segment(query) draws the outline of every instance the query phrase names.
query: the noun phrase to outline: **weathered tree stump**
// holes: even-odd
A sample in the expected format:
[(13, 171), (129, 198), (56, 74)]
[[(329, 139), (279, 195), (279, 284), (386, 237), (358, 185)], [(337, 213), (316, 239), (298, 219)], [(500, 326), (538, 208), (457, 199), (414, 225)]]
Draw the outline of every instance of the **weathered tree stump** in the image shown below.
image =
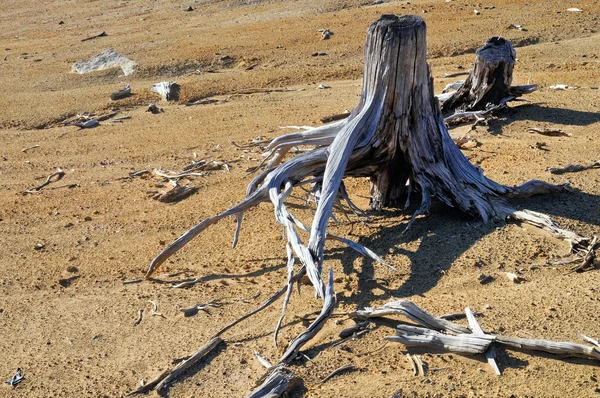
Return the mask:
[[(567, 191), (569, 187), (532, 181), (516, 187), (503, 186), (485, 177), (482, 170), (470, 163), (448, 135), (438, 100), (433, 93), (433, 83), (426, 60), (426, 28), (423, 19), (417, 16), (402, 16), (384, 15), (368, 29), (365, 53), (365, 70), (361, 97), (358, 105), (347, 119), (307, 131), (285, 135), (270, 141), (268, 159), (272, 156), (264, 171), (249, 184), (246, 197), (242, 202), (218, 215), (198, 223), (160, 253), (152, 262), (146, 274), (147, 279), (158, 266), (209, 226), (228, 216), (236, 216), (238, 223), (234, 238), (235, 247), (243, 212), (269, 199), (274, 207), (276, 220), (282, 225), (288, 240), (288, 279), (284, 310), (290, 297), (293, 282), (307, 275), (313, 286), (317, 297), (325, 298), (323, 311), (317, 326), (321, 325), (333, 309), (331, 297), (333, 286), (326, 288), (322, 276), (323, 255), (325, 239), (336, 239), (362, 254), (383, 262), (369, 250), (353, 242), (327, 234), (327, 225), (337, 199), (348, 199), (343, 184), (344, 177), (369, 177), (371, 181), (371, 207), (375, 209), (400, 203), (408, 197), (411, 190), (421, 193), (421, 205), (407, 226), (408, 230), (417, 215), (427, 212), (434, 198), (483, 220), (510, 218), (535, 225), (570, 243), (574, 251), (589, 247), (588, 239), (561, 229), (545, 214), (515, 210), (504, 197), (521, 198), (536, 194)], [(320, 192), (312, 226), (308, 228), (289, 212), (285, 202), (295, 186), (313, 183)], [(315, 145), (315, 149), (284, 161), (291, 147), (300, 145)], [(283, 293), (283, 289), (260, 308), (240, 319), (245, 319), (276, 300)], [(302, 240), (299, 229), (311, 233), (307, 245)], [(282, 361), (289, 362), (298, 351), (294, 351)], [(317, 328), (311, 326), (307, 332), (311, 338)], [(497, 70), (511, 71), (512, 64), (508, 65)], [(297, 271), (295, 259), (299, 260), (301, 266)]]
[(492, 37), (486, 41), (485, 45), (477, 50), (473, 68), (462, 86), (448, 99), (442, 104), (442, 111), (445, 116), (458, 112), (485, 110), (490, 105), (497, 105), (536, 90), (538, 85), (531, 85), (511, 86), (513, 71), (516, 58), (516, 52), (511, 43), (502, 37)]

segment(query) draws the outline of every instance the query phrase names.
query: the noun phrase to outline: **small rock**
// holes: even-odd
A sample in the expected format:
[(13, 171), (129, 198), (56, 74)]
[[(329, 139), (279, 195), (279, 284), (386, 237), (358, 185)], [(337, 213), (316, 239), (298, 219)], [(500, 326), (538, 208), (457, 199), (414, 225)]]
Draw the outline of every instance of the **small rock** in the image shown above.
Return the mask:
[(475, 15), (480, 15), (481, 14), (480, 11), (479, 11), (475, 9), (474, 12)]
[(188, 12), (194, 11), (194, 9), (190, 6), (188, 6), (188, 7), (183, 10), (183, 11)]
[(77, 267), (73, 266), (69, 266), (68, 268), (67, 266), (67, 272), (73, 273), (77, 273), (79, 271)]
[(323, 85), (325, 84), (319, 84), (321, 85), (317, 86), (317, 89), (327, 89), (331, 88), (331, 86)]
[(38, 251), (39, 251), (45, 248), (45, 244), (40, 242), (40, 243), (35, 244), (34, 249)]
[(92, 217), (88, 216), (87, 215), (84, 219), (84, 221), (88, 221), (86, 222), (92, 221)]

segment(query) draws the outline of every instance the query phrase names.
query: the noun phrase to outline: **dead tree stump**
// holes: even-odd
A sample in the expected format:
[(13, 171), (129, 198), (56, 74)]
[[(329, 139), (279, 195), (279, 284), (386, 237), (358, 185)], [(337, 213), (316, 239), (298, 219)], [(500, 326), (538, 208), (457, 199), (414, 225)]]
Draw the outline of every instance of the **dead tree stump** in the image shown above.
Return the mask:
[(516, 57), (516, 52), (511, 43), (502, 37), (492, 37), (486, 41), (485, 45), (476, 51), (476, 57), (473, 68), (462, 86), (448, 99), (442, 104), (442, 113), (447, 116), (459, 112), (484, 110), (490, 105), (498, 105), (524, 94), (529, 93), (537, 89), (537, 85), (527, 85), (511, 87), (513, 70)]
[[(332, 311), (333, 274), (330, 269), (327, 290), (322, 277), (323, 255), (326, 239), (335, 239), (364, 255), (385, 264), (377, 255), (357, 243), (327, 234), (327, 226), (336, 200), (345, 199), (353, 209), (342, 182), (345, 177), (370, 177), (372, 197), (371, 207), (375, 209), (400, 203), (408, 197), (411, 190), (421, 193), (421, 205), (405, 228), (411, 227), (416, 216), (427, 212), (434, 198), (483, 220), (510, 218), (535, 225), (570, 243), (574, 251), (584, 251), (589, 245), (589, 239), (561, 229), (547, 215), (514, 209), (505, 198), (521, 198), (536, 194), (567, 191), (569, 187), (552, 185), (539, 181), (532, 181), (516, 187), (503, 186), (485, 177), (482, 170), (469, 162), (449, 136), (437, 98), (433, 95), (433, 83), (426, 60), (426, 29), (424, 20), (417, 16), (402, 16), (384, 15), (368, 29), (365, 53), (365, 68), (361, 97), (358, 105), (347, 119), (306, 131), (282, 136), (270, 141), (266, 169), (248, 185), (246, 197), (241, 203), (194, 226), (154, 258), (146, 274), (147, 278), (168, 258), (208, 227), (225, 217), (235, 216), (238, 223), (234, 238), (234, 247), (238, 236), (243, 212), (267, 200), (274, 205), (276, 219), (282, 226), (287, 238), (288, 270), (287, 292), (283, 307), (284, 312), (294, 283), (306, 274), (314, 287), (316, 296), (324, 299), (324, 307), (317, 326), (311, 325), (307, 331), (314, 335)], [(317, 208), (310, 229), (298, 220), (288, 209), (286, 201), (296, 186), (310, 183), (319, 191)], [(511, 62), (483, 70), (494, 76), (503, 76), (503, 88), (510, 87)], [(301, 145), (315, 146), (315, 149), (285, 160), (290, 148)], [(285, 287), (262, 306), (243, 319), (263, 309), (284, 293)], [(301, 229), (309, 233), (308, 243), (304, 243), (300, 233)], [(503, 49), (513, 49), (504, 40)], [(514, 60), (514, 49), (508, 57)]]

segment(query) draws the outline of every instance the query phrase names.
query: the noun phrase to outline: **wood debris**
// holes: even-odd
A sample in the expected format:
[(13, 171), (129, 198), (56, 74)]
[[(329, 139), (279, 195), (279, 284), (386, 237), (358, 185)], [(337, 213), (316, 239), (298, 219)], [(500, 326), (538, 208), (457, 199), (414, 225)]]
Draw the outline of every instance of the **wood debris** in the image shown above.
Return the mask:
[(343, 339), (350, 337), (356, 333), (365, 329), (369, 326), (370, 322), (368, 320), (366, 321), (360, 322), (353, 325), (344, 329), (339, 333), (339, 337)]
[(530, 128), (526, 131), (530, 133), (535, 133), (547, 136), (565, 136), (569, 137), (573, 135), (567, 133), (560, 129), (554, 128)]
[(546, 170), (553, 174), (562, 174), (572, 172), (577, 172), (596, 168), (600, 168), (600, 160), (597, 160), (588, 165), (574, 164), (569, 164), (563, 167), (550, 167)]
[(261, 365), (268, 369), (270, 369), (273, 365), (263, 356), (258, 352), (255, 352), (255, 356)]
[(152, 103), (148, 105), (147, 112), (151, 112), (153, 114), (157, 114), (161, 112), (163, 112), (163, 110), (162, 108), (158, 108), (154, 103)]
[(466, 138), (456, 139), (458, 140), (453, 140), (454, 142), (459, 148), (464, 149), (469, 149), (477, 147), (479, 143), (476, 139), (469, 137), (464, 137)]
[(522, 31), (528, 31), (522, 25), (516, 24), (510, 24), (507, 29), (514, 29)]
[(28, 151), (33, 149), (40, 148), (40, 145), (36, 145), (38, 144), (22, 149), (23, 154), (24, 153), (27, 153)]
[(322, 36), (322, 40), (328, 40), (333, 34), (333, 32), (328, 29), (319, 29), (318, 32), (320, 32)]
[(85, 38), (81, 40), (83, 42), (95, 39), (100, 37), (104, 37), (107, 36), (107, 33), (104, 31), (101, 32), (95, 35)]
[(555, 84), (557, 85), (550, 86), (549, 89), (554, 90), (567, 90), (569, 87), (569, 85), (563, 84)]
[(151, 196), (155, 200), (165, 203), (170, 203), (177, 202), (186, 198), (198, 191), (198, 188), (194, 187), (180, 185), (175, 182), (173, 188), (165, 192), (147, 191), (147, 194)]
[(144, 311), (142, 307), (141, 309), (138, 310), (138, 312), (137, 317), (133, 324), (133, 326), (136, 326), (140, 324), (142, 320), (143, 312)]
[(129, 280), (125, 280), (120, 283), (124, 284), (122, 285), (135, 284), (143, 282), (144, 279), (143, 278), (139, 278), (137, 279)]
[(148, 300), (152, 305), (151, 315), (154, 316), (159, 316), (165, 319), (166, 319), (166, 316), (165, 316), (161, 313), (158, 312), (158, 305), (155, 301), (149, 300)]
[(52, 173), (47, 177), (45, 182), (38, 186), (28, 189), (22, 193), (25, 194), (23, 195), (38, 193), (48, 185), (53, 182), (56, 182), (60, 180), (64, 177), (65, 173), (61, 168), (57, 168), (57, 171)]
[(573, 8), (568, 8), (567, 11), (572, 12), (582, 12), (582, 10), (578, 8), (572, 7)]
[(206, 303), (200, 304), (185, 308), (181, 308), (180, 311), (184, 313), (184, 316), (188, 317), (196, 315), (200, 310), (205, 312), (210, 315), (209, 307), (212, 308), (219, 308), (223, 305), (219, 302), (223, 300), (219, 298), (220, 299), (214, 299)]
[(118, 100), (126, 98), (130, 96), (131, 94), (131, 89), (130, 85), (127, 85), (126, 87), (120, 90), (113, 92), (110, 96), (111, 100)]
[(259, 386), (244, 398), (274, 398), (283, 396), (288, 391), (294, 387), (297, 379), (294, 372), (285, 366), (283, 365), (279, 365), (270, 369), (258, 382), (263, 382)]
[(508, 272), (505, 273), (505, 274), (509, 280), (513, 282), (514, 283), (518, 284), (524, 281), (524, 279), (520, 276), (516, 274)]
[(152, 85), (151, 91), (159, 94), (164, 100), (169, 101), (178, 101), (180, 94), (180, 86), (175, 82), (168, 82), (164, 82), (156, 83)]
[(389, 336), (384, 339), (401, 343), (408, 347), (415, 346), (433, 348), (439, 350), (459, 353), (469, 355), (486, 353), (493, 343), (521, 350), (538, 351), (560, 355), (577, 356), (600, 361), (600, 351), (597, 347), (568, 342), (558, 342), (546, 340), (538, 340), (486, 334), (482, 332), (481, 328), (472, 323), (475, 318), (468, 316), (473, 332), (462, 333), (454, 335), (452, 331), (442, 329), (446, 334), (437, 331), (426, 327), (419, 327), (401, 324), (397, 326), (396, 336)]

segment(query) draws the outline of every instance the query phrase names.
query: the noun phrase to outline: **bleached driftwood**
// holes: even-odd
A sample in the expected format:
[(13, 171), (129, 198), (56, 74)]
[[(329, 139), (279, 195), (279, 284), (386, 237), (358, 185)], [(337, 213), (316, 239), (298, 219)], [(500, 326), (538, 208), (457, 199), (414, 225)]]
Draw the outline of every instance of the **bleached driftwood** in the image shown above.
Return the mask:
[(460, 112), (485, 110), (489, 108), (488, 104), (497, 105), (502, 101), (510, 97), (515, 98), (532, 92), (537, 89), (537, 85), (524, 85), (511, 87), (513, 70), (516, 57), (516, 51), (508, 40), (501, 37), (492, 37), (486, 41), (484, 46), (477, 50), (475, 63), (471, 72), (461, 86), (452, 96), (444, 101), (442, 105), (442, 113), (447, 116)]
[(451, 331), (457, 333), (470, 333), (469, 329), (456, 324), (440, 317), (436, 317), (420, 308), (409, 300), (397, 300), (385, 304), (381, 307), (374, 309), (369, 307), (362, 310), (358, 310), (349, 314), (349, 316), (354, 318), (365, 319), (381, 317), (385, 317), (391, 315), (402, 315), (408, 318), (414, 322), (431, 329), (442, 331)]
[(528, 339), (497, 335), (485, 334), (467, 307), (466, 313), (473, 331), (467, 329), (467, 333), (454, 334), (445, 334), (432, 329), (401, 324), (396, 327), (396, 336), (387, 336), (386, 340), (402, 343), (407, 346), (415, 346), (432, 348), (438, 350), (454, 352), (468, 355), (486, 353), (486, 357), (498, 375), (497, 365), (491, 363), (490, 359), (493, 358), (493, 353), (487, 350), (493, 348), (492, 344), (501, 344), (508, 347), (532, 351), (540, 351), (560, 355), (577, 356), (600, 361), (600, 351), (597, 347), (568, 342), (558, 342), (547, 340)]
[(159, 94), (164, 100), (169, 101), (178, 101), (180, 94), (180, 86), (175, 82), (159, 82), (161, 83), (156, 83), (152, 85), (151, 91)]
[(224, 341), (218, 337), (213, 337), (209, 342), (193, 354), (187, 359), (179, 364), (175, 369), (171, 370), (167, 376), (156, 386), (156, 390), (160, 392), (162, 390), (174, 382), (176, 378), (177, 378), (188, 369), (208, 354)]
[(293, 371), (282, 365), (280, 365), (273, 368), (265, 375), (264, 380), (260, 386), (259, 386), (244, 398), (276, 398), (282, 396), (285, 392), (290, 390), (294, 386), (295, 375)]
[(482, 354), (487, 350), (494, 338), (495, 337), (487, 335), (483, 336), (478, 336), (471, 334), (464, 334), (454, 335), (444, 334), (430, 329), (406, 325), (398, 325), (396, 329), (397, 336), (389, 336), (384, 338), (387, 340), (401, 343), (408, 347), (417, 346), (426, 347), (469, 355), (478, 354)]

